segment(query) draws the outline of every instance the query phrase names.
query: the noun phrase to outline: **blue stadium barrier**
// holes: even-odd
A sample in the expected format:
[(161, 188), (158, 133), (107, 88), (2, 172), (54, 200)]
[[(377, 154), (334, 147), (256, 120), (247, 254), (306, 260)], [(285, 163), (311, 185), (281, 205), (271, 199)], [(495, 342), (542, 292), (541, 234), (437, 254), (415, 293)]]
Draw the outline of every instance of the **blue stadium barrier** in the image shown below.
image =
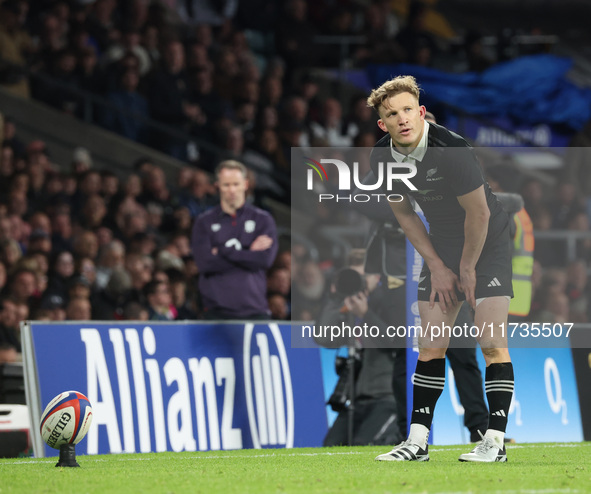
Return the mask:
[(274, 322), (172, 322), (168, 323), (119, 321), (99, 322), (90, 321), (65, 323), (27, 322), (22, 326), (27, 399), (31, 414), (32, 439), (35, 457), (54, 456), (59, 452), (43, 444), (38, 427), (41, 411), (51, 399), (63, 391), (76, 390), (86, 394), (93, 407), (93, 422), (87, 436), (77, 447), (78, 454), (132, 453), (141, 452), (226, 450), (245, 448), (284, 448), (320, 446), (327, 430), (319, 348), (291, 349), (290, 344), (291, 325)]

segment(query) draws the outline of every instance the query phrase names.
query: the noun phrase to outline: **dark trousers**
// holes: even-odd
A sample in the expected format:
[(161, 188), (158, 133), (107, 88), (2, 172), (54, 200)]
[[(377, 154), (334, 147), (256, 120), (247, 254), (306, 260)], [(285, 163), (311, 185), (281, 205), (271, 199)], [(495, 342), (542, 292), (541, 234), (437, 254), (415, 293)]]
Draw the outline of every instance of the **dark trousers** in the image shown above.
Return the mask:
[(399, 348), (393, 350), (395, 353), (394, 372), (393, 379), (393, 391), (397, 406), (397, 422), (401, 435), (405, 438), (407, 434), (407, 383), (406, 360), (406, 348)]
[[(472, 338), (468, 348), (465, 341), (459, 342), (452, 338), (446, 354), (453, 372), (460, 401), (464, 409), (464, 424), (470, 432), (470, 440), (474, 442), (480, 440), (479, 430), (483, 435), (488, 427), (488, 409), (484, 398), (482, 374), (476, 359), (476, 340)], [(464, 303), (454, 325), (461, 326), (465, 324), (474, 325), (471, 310), (467, 303)]]
[(470, 432), (470, 440), (473, 442), (480, 440), (479, 430), (483, 435), (488, 426), (488, 410), (484, 399), (482, 375), (477, 363), (476, 356), (476, 348), (448, 348), (447, 355), (453, 372), (460, 401), (464, 409), (464, 424)]
[(398, 424), (396, 401), (391, 397), (380, 399), (362, 399), (355, 401), (353, 416), (353, 437), (352, 444), (349, 444), (348, 432), (349, 418), (349, 411), (345, 410), (339, 414), (326, 436), (323, 443), (324, 446), (354, 445), (390, 445), (400, 443), (403, 439)]
[(268, 314), (254, 314), (247, 316), (243, 316), (229, 315), (229, 314), (214, 310), (205, 310), (203, 313), (203, 319), (208, 320), (270, 320), (273, 318)]

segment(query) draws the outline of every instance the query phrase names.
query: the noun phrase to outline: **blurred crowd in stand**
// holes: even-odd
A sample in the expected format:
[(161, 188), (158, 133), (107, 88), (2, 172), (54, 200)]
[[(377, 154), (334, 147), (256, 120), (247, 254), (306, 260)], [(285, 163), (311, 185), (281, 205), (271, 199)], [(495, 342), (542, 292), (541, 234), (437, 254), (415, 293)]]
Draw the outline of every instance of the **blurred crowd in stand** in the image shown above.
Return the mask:
[[(372, 146), (381, 134), (361, 92), (342, 100), (335, 82), (318, 74), (315, 68), (362, 68), (369, 63), (400, 62), (436, 67), (452, 65), (461, 69), (480, 71), (507, 57), (501, 42), (492, 53), (481, 44), (483, 34), (465, 30), (462, 44), (448, 21), (429, 5), (403, 0), (223, 0), (158, 0), (4, 0), (0, 2), (0, 84), (15, 95), (39, 100), (65, 113), (89, 119), (80, 90), (89, 91), (110, 103), (92, 105), (92, 122), (132, 140), (151, 145), (187, 163), (172, 183), (149, 157), (133, 163), (133, 173), (122, 176), (93, 168), (91, 152), (83, 148), (72, 149), (71, 163), (53, 163), (50, 146), (39, 139), (24, 143), (11, 116), (3, 114), (0, 147), (0, 362), (20, 358), (19, 322), (23, 320), (199, 319), (202, 315), (197, 286), (198, 271), (191, 255), (190, 234), (194, 218), (220, 202), (211, 172), (221, 160), (234, 159), (247, 165), (251, 177), (247, 201), (262, 207), (267, 197), (289, 204), (291, 147)], [(358, 230), (369, 229), (369, 219), (353, 211), (319, 204), (313, 213), (318, 222), (306, 234), (309, 242), (320, 241), (314, 257), (307, 242), (282, 247), (267, 275), (269, 308), (274, 319), (314, 320), (340, 260), (329, 255), (330, 245), (320, 233), (324, 225), (354, 225)], [(567, 258), (564, 241), (537, 243), (535, 255), (533, 321), (589, 321), (587, 272), (591, 254), (591, 238), (577, 242), (575, 259)], [(588, 194), (573, 175), (550, 184), (505, 162), (501, 165), (512, 178), (506, 191), (521, 193), (536, 230), (589, 230)], [(363, 35), (363, 41), (351, 44), (344, 60), (340, 45), (316, 42), (316, 35)], [(140, 116), (165, 124), (181, 132), (175, 135), (150, 126)], [(291, 315), (291, 295), (305, 301), (307, 309)]]
[[(0, 361), (16, 360), (20, 351), (19, 322), (27, 319), (55, 321), (68, 320), (175, 320), (198, 319), (203, 316), (197, 284), (199, 274), (191, 250), (191, 230), (194, 217), (219, 203), (218, 193), (208, 173), (188, 165), (178, 171), (175, 183), (167, 183), (163, 170), (148, 158), (138, 160), (133, 166), (134, 171), (123, 179), (112, 173), (94, 169), (91, 155), (84, 147), (73, 150), (72, 161), (67, 168), (53, 164), (48, 146), (43, 141), (22, 142), (11, 118), (2, 118), (4, 138), (0, 160), (0, 336)], [(268, 300), (272, 319), (287, 319), (289, 314), (291, 267), (289, 246), (283, 247), (268, 273)], [(250, 204), (254, 199), (251, 193), (245, 198)]]

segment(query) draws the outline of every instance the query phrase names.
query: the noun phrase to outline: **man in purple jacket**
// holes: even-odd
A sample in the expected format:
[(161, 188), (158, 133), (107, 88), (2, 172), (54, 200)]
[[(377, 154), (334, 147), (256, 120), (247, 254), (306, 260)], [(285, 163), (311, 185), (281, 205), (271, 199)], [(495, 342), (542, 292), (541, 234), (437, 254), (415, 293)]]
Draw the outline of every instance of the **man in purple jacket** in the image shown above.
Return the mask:
[(265, 211), (246, 203), (246, 193), (248, 186), (247, 169), (241, 162), (228, 160), (220, 163), (216, 169), (216, 175), (220, 196), (220, 205), (203, 213), (196, 218), (192, 234), (192, 247), (194, 258), (199, 270), (199, 289), (206, 319), (266, 319), (270, 317), (266, 296), (266, 271), (274, 261), (278, 249), (276, 226), (272, 216)]

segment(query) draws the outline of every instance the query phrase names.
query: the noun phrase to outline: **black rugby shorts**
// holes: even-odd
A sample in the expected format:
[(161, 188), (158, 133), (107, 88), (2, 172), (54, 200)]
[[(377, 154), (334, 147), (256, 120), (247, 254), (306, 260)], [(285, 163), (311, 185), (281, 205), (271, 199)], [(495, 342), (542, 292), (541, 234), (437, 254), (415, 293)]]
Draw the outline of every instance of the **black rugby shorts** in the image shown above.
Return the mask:
[[(476, 280), (475, 299), (499, 296), (506, 296), (513, 297), (512, 280), (512, 268), (511, 249), (508, 224), (505, 229), (492, 239), (487, 239), (476, 267)], [(445, 239), (429, 236), (436, 251), (446, 266), (459, 276), (459, 269), (463, 246), (463, 241)], [(429, 301), (431, 293), (430, 269), (424, 264), (419, 278), (418, 291), (418, 300)], [(465, 300), (465, 295), (457, 290), (457, 300)], [(435, 300), (439, 300), (437, 294)]]

